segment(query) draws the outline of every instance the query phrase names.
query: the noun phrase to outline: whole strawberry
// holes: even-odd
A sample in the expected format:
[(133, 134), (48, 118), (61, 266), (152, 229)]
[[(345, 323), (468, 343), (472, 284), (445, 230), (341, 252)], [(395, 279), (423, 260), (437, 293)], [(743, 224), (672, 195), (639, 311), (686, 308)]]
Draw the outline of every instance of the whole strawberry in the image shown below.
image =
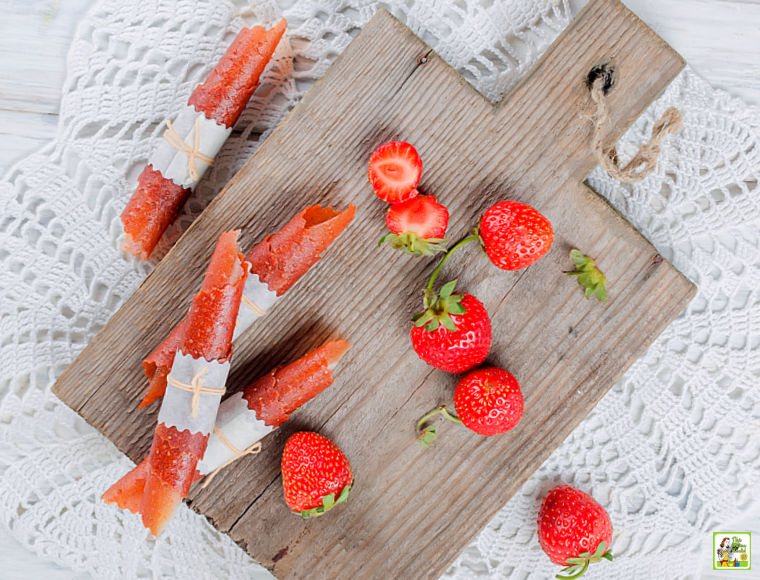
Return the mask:
[(479, 228), (479, 235), (486, 253), (493, 264), (504, 270), (517, 270), (531, 265), (547, 253), (553, 243), (553, 230), (549, 221), (535, 209), (525, 204), (513, 201), (501, 201), (490, 207), (482, 216)]
[(571, 576), (556, 576), (562, 579), (578, 577), (584, 573), (590, 564), (598, 562), (602, 559), (612, 560), (612, 555), (608, 550), (612, 537), (613, 528), (608, 513), (590, 495), (566, 485), (561, 485), (552, 489), (543, 500), (538, 517), (538, 537), (540, 545), (553, 563), (566, 567), (561, 571)]
[(391, 205), (386, 216), (386, 224), (392, 233), (381, 238), (380, 243), (387, 242), (395, 249), (400, 249), (412, 255), (432, 255), (437, 251), (445, 251), (443, 244), (445, 234), (449, 219), (449, 213), (446, 207), (438, 202), (433, 195), (416, 195), (412, 199)]
[(422, 161), (415, 148), (407, 142), (388, 142), (383, 144), (374, 151), (369, 161), (368, 178), (377, 196), (384, 201), (391, 203), (397, 203), (406, 201), (418, 195), (417, 186), (420, 180), (422, 169)]
[(523, 397), (518, 382), (512, 374), (505, 370), (497, 367), (484, 367), (470, 372), (459, 381), (454, 392), (454, 403), (457, 414), (464, 426), (482, 435), (489, 436), (507, 432), (516, 426), (523, 414)]
[(328, 438), (313, 432), (297, 432), (288, 439), (283, 452), (282, 463), (283, 488), (287, 505), (295, 512), (306, 518), (320, 516), (339, 503), (346, 502), (353, 482), (352, 470), (348, 460), (340, 448)]
[(492, 340), (491, 322), (486, 309), (478, 299), (468, 293), (452, 294), (457, 281), (451, 281), (444, 285), (438, 294), (428, 288), (424, 303), (425, 309), (413, 317), (413, 326), (411, 330), (411, 339), (413, 348), (419, 357), (431, 366), (451, 373), (461, 373), (481, 364), (489, 354)]

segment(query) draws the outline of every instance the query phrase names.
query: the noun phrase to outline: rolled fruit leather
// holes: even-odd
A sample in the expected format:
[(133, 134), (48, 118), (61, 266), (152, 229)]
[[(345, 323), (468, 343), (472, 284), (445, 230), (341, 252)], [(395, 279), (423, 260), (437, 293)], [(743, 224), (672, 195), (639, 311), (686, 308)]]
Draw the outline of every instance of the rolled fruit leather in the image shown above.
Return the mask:
[[(246, 261), (250, 263), (250, 274), (247, 281), (233, 337), (234, 341), (258, 319), (320, 259), (321, 255), (353, 219), (356, 209), (352, 204), (345, 210), (339, 211), (317, 205), (305, 207), (276, 233), (267, 236), (247, 254)], [(170, 370), (175, 353), (184, 333), (184, 320), (169, 335), (143, 362), (144, 371), (149, 380), (148, 390), (137, 409), (143, 408), (162, 396), (166, 387), (166, 377)]]
[(121, 215), (124, 234), (122, 249), (147, 260), (166, 229), (175, 219), (193, 189), (213, 161), (259, 84), (259, 80), (288, 24), (283, 19), (269, 31), (260, 26), (242, 29), (204, 82), (195, 88), (186, 105), (172, 121), (168, 120), (164, 140), (151, 155), (147, 164), (138, 178), (138, 186)]
[(285, 366), (277, 367), (241, 391), (232, 395), (223, 401), (219, 409), (214, 430), (210, 436), (204, 457), (198, 464), (199, 475), (206, 475), (225, 466), (238, 458), (268, 434), (283, 424), (293, 412), (327, 388), (333, 383), (333, 369), (350, 345), (346, 340), (338, 339), (327, 343)]
[(209, 435), (212, 431), (226, 382), (232, 350), (232, 335), (247, 275), (247, 271), (237, 243), (238, 231), (230, 231), (221, 235), (211, 259), (200, 290), (194, 297), (186, 321), (185, 331), (176, 354), (172, 370), (168, 378), (169, 385), (162, 403), (150, 452), (144, 462), (123, 477), (103, 494), (103, 500), (142, 515), (143, 524), (155, 535), (159, 534), (187, 493), (196, 476), (196, 464), (204, 455)]
[[(350, 346), (346, 340), (338, 339), (327, 343), (289, 364), (272, 370), (252, 383), (241, 392), (232, 395), (220, 405), (213, 431), (210, 435), (203, 458), (198, 462), (194, 481), (210, 473), (205, 485), (217, 471), (249, 452), (252, 446), (285, 422), (293, 412), (333, 384), (333, 368)], [(148, 468), (149, 455), (141, 463), (109, 489), (103, 497), (107, 503), (115, 503), (119, 507), (136, 513), (140, 512)]]

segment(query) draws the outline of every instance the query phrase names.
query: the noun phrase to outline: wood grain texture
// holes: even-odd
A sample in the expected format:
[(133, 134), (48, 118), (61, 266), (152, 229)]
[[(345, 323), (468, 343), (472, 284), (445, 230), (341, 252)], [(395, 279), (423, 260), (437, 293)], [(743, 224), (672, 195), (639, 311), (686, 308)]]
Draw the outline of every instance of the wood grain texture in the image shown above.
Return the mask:
[[(262, 454), (240, 460), (204, 490), (192, 489), (189, 503), (280, 578), (436, 578), (690, 300), (695, 288), (603, 200), (581, 183), (594, 164), (589, 148), (591, 124), (583, 114), (591, 104), (584, 77), (595, 64), (612, 61), (619, 76), (609, 98), (613, 124), (609, 139), (615, 140), (683, 67), (682, 59), (617, 0), (592, 0), (502, 105), (493, 107), (421, 41), (385, 11), (379, 12), (324, 76), (190, 228), (149, 277), (60, 378), (53, 391), (133, 459), (140, 460), (149, 447), (157, 412), (134, 412), (146, 386), (139, 362), (184, 314), (220, 232), (243, 227), (242, 244), (246, 250), (309, 203), (358, 204), (357, 217), (320, 263), (239, 342), (228, 387), (237, 390), (276, 364), (289, 361), (331, 337), (343, 337), (355, 344), (340, 363), (336, 385), (297, 412), (285, 427), (266, 438)], [(534, 204), (555, 225), (555, 244), (544, 259), (519, 273), (498, 271), (474, 248), (467, 248), (448, 262), (441, 279), (459, 278), (459, 288), (479, 296), (493, 318), (494, 342), (489, 362), (510, 369), (521, 383), (526, 403), (524, 419), (509, 435), (486, 439), (461, 428), (442, 426), (443, 437), (433, 449), (423, 451), (415, 442), (414, 422), (424, 411), (451, 399), (456, 378), (424, 365), (409, 348), (409, 318), (421, 305), (421, 288), (436, 263), (375, 246), (383, 231), (385, 205), (377, 200), (366, 181), (366, 162), (375, 146), (391, 138), (414, 142), (425, 162), (421, 190), (438, 195), (451, 209), (450, 237), (464, 236), (490, 204), (505, 198)], [(285, 438), (298, 429), (317, 430), (339, 443), (352, 462), (357, 480), (350, 504), (308, 523), (290, 514), (282, 498), (279, 460)], [(594, 256), (609, 280), (607, 304), (586, 301), (575, 280), (563, 275), (572, 246)]]

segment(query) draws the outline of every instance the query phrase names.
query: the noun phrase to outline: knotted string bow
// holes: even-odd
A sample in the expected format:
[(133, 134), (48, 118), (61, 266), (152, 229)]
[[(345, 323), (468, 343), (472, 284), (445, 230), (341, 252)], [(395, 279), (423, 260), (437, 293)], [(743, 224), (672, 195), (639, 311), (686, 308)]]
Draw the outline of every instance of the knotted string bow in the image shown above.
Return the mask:
[(189, 177), (195, 181), (199, 178), (196, 160), (200, 161), (208, 166), (212, 166), (215, 160), (200, 152), (200, 117), (196, 117), (194, 133), (194, 143), (192, 148), (178, 135), (171, 122), (167, 118), (166, 122), (167, 128), (163, 135), (166, 140), (174, 147), (185, 154), (188, 158), (187, 164)]
[(203, 367), (192, 379), (190, 384), (183, 383), (170, 375), (167, 378), (167, 383), (175, 387), (192, 393), (192, 414), (193, 418), (197, 418), (198, 407), (201, 393), (219, 395), (223, 395), (226, 390), (224, 387), (220, 389), (204, 387), (202, 380), (203, 375), (208, 371), (208, 367)]
[(242, 451), (232, 444), (218, 427), (214, 426), (214, 432), (222, 442), (233, 454), (233, 456), (225, 462), (217, 467), (207, 475), (202, 487), (203, 488), (210, 484), (214, 477), (224, 468), (246, 455), (253, 454), (257, 454), (261, 451), (262, 445), (260, 441), (257, 441)]

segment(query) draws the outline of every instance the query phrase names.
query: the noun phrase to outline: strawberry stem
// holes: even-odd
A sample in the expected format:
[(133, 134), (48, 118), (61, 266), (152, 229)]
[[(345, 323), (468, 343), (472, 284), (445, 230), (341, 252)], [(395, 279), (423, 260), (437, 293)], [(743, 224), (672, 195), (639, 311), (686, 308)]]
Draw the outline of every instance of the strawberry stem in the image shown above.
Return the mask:
[(418, 439), (419, 443), (424, 447), (430, 447), (437, 437), (436, 428), (433, 424), (428, 426), (423, 429), (422, 426), (425, 422), (435, 415), (439, 413), (448, 420), (461, 424), (462, 422), (456, 415), (452, 414), (446, 405), (442, 405), (425, 414), (417, 423), (416, 429), (419, 434)]
[(472, 235), (467, 237), (466, 237), (458, 242), (448, 250), (438, 265), (433, 272), (427, 286), (427, 291), (431, 292), (435, 281), (441, 269), (453, 252), (467, 243), (474, 241), (479, 240), (479, 235)]
[(420, 419), (417, 424), (417, 430), (420, 431), (423, 423), (431, 417), (439, 413), (440, 413), (447, 419), (457, 423), (463, 423), (456, 415), (452, 414), (446, 405), (442, 405), (429, 412)]

